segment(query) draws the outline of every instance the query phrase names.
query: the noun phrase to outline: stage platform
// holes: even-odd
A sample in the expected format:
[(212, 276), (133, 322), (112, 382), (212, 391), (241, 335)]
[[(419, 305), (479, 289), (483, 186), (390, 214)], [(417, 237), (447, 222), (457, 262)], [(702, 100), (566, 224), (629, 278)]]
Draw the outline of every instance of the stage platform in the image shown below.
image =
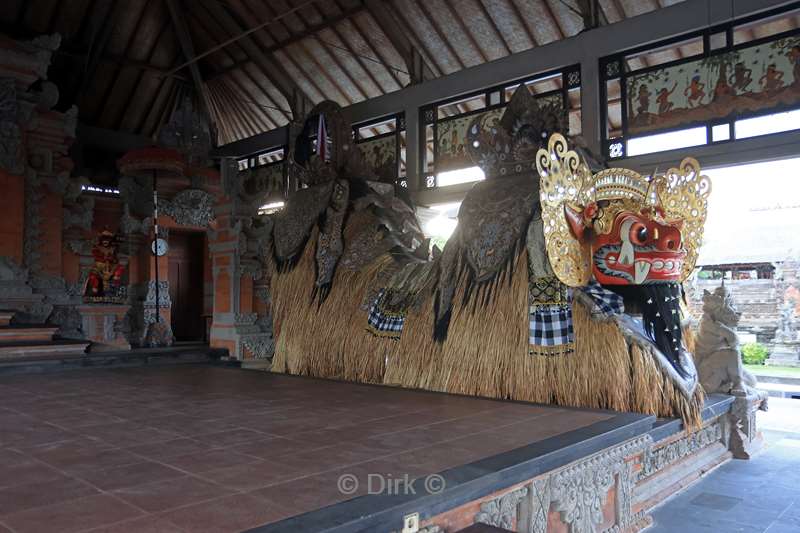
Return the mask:
[(287, 376), (207, 364), (173, 366), (80, 369), (72, 371), (0, 375), (0, 532), (83, 531), (225, 532), (404, 531), (404, 521), (418, 518), (420, 531), (451, 533), (481, 523), (512, 531), (636, 531), (648, 524), (647, 509), (731, 456), (727, 448), (729, 397), (713, 397), (706, 403), (704, 428), (688, 435), (677, 420), (659, 420), (647, 415), (536, 405)]

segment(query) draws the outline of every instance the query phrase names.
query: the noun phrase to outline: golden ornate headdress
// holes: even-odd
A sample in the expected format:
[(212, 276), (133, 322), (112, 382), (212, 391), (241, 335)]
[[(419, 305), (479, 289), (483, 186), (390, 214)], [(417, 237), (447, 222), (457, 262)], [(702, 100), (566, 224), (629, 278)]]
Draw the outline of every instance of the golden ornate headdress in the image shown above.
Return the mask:
[(544, 235), (551, 266), (560, 280), (569, 286), (583, 286), (588, 282), (592, 271), (592, 259), (591, 250), (574, 231), (568, 219), (570, 212), (582, 214), (584, 222), (597, 234), (608, 234), (612, 229), (616, 215), (625, 210), (673, 225), (680, 230), (682, 246), (686, 253), (680, 276), (683, 281), (693, 270), (702, 239), (707, 210), (707, 200), (711, 187), (708, 177), (701, 175), (699, 163), (693, 158), (685, 158), (678, 168), (671, 168), (665, 173), (651, 177), (623, 168), (606, 169), (593, 175), (586, 164), (575, 151), (569, 150), (566, 139), (560, 133), (550, 136), (547, 149), (538, 150), (536, 163), (541, 182), (540, 189)]

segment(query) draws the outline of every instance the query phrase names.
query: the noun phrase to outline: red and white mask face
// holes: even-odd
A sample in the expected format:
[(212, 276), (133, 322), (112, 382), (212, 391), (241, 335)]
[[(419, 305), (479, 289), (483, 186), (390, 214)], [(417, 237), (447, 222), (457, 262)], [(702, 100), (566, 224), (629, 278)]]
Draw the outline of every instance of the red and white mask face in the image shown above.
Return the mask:
[(612, 285), (638, 285), (650, 283), (677, 282), (681, 280), (684, 261), (687, 254), (681, 239), (681, 222), (661, 222), (654, 219), (648, 211), (637, 213), (622, 211), (615, 216), (611, 231), (607, 233), (595, 233), (586, 230), (592, 227), (592, 210), (588, 209), (579, 215), (573, 212), (567, 217), (574, 234), (583, 244), (591, 247), (592, 268), (595, 279), (601, 284)]

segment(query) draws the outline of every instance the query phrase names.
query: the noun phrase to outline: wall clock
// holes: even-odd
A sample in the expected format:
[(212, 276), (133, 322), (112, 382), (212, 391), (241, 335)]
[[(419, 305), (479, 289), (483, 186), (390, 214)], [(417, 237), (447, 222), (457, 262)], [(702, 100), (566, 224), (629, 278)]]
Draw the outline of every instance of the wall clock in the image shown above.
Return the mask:
[(167, 253), (168, 249), (168, 244), (166, 240), (161, 238), (156, 238), (158, 239), (153, 240), (151, 245), (151, 249), (154, 255), (163, 256)]

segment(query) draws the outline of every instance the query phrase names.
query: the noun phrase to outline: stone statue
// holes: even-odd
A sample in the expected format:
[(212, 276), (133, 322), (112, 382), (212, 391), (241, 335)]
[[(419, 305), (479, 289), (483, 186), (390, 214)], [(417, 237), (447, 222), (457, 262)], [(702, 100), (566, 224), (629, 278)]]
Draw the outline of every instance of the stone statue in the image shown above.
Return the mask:
[(91, 301), (101, 299), (105, 301), (110, 301), (119, 297), (122, 284), (122, 277), (125, 271), (124, 265), (120, 264), (117, 254), (117, 235), (105, 229), (98, 237), (95, 245), (92, 249), (94, 263), (90, 269), (85, 289), (84, 296)]
[(707, 393), (719, 392), (727, 394), (737, 391), (750, 392), (757, 384), (756, 378), (742, 366), (739, 341), (735, 328), (738, 324), (741, 313), (737, 310), (731, 294), (723, 284), (712, 293), (704, 289), (703, 300), (703, 313), (696, 341), (695, 354), (701, 383)]
[(780, 342), (789, 342), (797, 340), (797, 334), (795, 324), (795, 308), (796, 302), (792, 299), (787, 299), (784, 303), (780, 311), (781, 317), (778, 330), (776, 332), (775, 341)]
[(731, 294), (723, 284), (712, 293), (704, 289), (703, 300), (703, 316), (700, 323), (695, 345), (695, 356), (701, 384), (707, 393), (718, 393), (729, 394), (735, 397), (729, 416), (730, 422), (730, 431), (729, 446), (735, 458), (748, 459), (759, 449), (763, 439), (757, 430), (755, 414), (757, 410), (767, 411), (767, 392), (756, 389), (757, 382), (755, 376), (742, 367), (742, 363), (738, 336), (735, 329), (738, 323), (741, 313), (737, 310)]

